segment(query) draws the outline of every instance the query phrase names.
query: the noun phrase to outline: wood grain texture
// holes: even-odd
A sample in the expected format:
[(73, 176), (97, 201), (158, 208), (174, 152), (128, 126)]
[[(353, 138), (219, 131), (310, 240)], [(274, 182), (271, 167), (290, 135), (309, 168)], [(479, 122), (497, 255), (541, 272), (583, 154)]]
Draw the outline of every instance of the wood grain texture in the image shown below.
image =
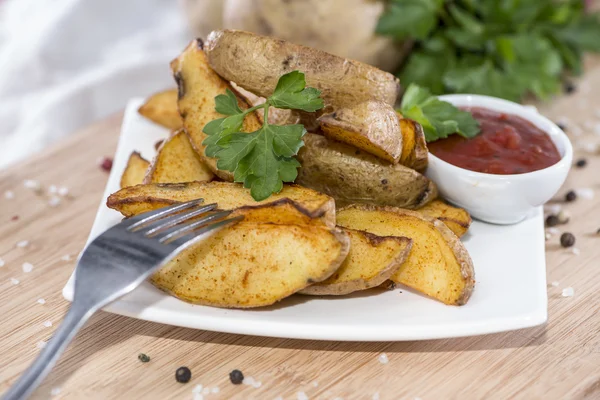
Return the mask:
[[(195, 384), (219, 388), (220, 393), (205, 395), (204, 399), (295, 399), (301, 390), (311, 399), (371, 399), (376, 392), (383, 399), (600, 399), (600, 393), (600, 237), (600, 198), (599, 194), (595, 199), (581, 199), (563, 206), (572, 213), (570, 224), (559, 228), (575, 233), (581, 254), (575, 255), (559, 247), (557, 235), (547, 242), (547, 282), (559, 281), (559, 287), (548, 286), (549, 321), (546, 326), (506, 333), (459, 339), (392, 343), (341, 343), (262, 338), (185, 329), (131, 319), (106, 313), (98, 313), (77, 337), (48, 378), (34, 396), (35, 400), (49, 398), (52, 388), (61, 388), (58, 399), (190, 399)], [(49, 338), (69, 307), (60, 292), (75, 262), (60, 259), (67, 254), (74, 256), (80, 251), (89, 232), (108, 175), (95, 164), (98, 157), (114, 154), (121, 117), (117, 115), (78, 134), (54, 148), (0, 173), (0, 256), (6, 263), (0, 270), (0, 392), (4, 392), (37, 354), (36, 343)], [(600, 59), (588, 61), (588, 72), (577, 94), (556, 99), (541, 110), (553, 120), (566, 115), (575, 125), (587, 120), (600, 120), (597, 115), (599, 94), (588, 92), (600, 86)], [(68, 186), (73, 196), (55, 208), (49, 207), (46, 199), (23, 187), (23, 179), (37, 179), (46, 187), (52, 184)], [(600, 157), (588, 157), (588, 166), (583, 169), (574, 169), (561, 195), (569, 188), (591, 187), (599, 191)], [(263, 384), (258, 388), (228, 383), (228, 373), (237, 367)], [(174, 370), (183, 364), (193, 371), (192, 381), (184, 385), (175, 382)], [(561, 289), (570, 286), (576, 291), (573, 298), (562, 298)], [(147, 364), (139, 363), (137, 356), (142, 351), (153, 359)], [(21, 266), (25, 261), (34, 264), (33, 272), (24, 273)], [(578, 140), (600, 140), (598, 136), (585, 132)], [(389, 364), (378, 363), (380, 353), (387, 353)], [(30, 247), (16, 248), (15, 243), (29, 239)], [(3, 198), (6, 190), (14, 190), (15, 198), (10, 200)], [(21, 281), (17, 286), (10, 283), (11, 276)], [(54, 325), (47, 329), (43, 321), (52, 321)], [(36, 303), (39, 298), (47, 300), (45, 305)]]

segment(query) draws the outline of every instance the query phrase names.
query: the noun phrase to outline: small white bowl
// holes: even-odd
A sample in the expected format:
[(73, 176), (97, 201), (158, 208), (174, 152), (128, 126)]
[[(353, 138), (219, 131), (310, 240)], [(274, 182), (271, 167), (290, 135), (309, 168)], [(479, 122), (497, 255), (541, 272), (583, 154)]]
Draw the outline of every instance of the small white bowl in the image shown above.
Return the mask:
[(535, 108), (488, 96), (463, 94), (439, 96), (439, 98), (460, 107), (480, 107), (515, 115), (527, 120), (548, 134), (560, 153), (562, 159), (557, 163), (544, 169), (523, 174), (501, 175), (475, 172), (452, 165), (429, 153), (429, 165), (425, 174), (437, 184), (440, 194), (450, 202), (467, 210), (473, 217), (483, 221), (498, 224), (513, 224), (522, 221), (535, 208), (543, 204), (552, 198), (564, 183), (572, 163), (573, 149), (567, 135), (554, 123), (537, 112)]

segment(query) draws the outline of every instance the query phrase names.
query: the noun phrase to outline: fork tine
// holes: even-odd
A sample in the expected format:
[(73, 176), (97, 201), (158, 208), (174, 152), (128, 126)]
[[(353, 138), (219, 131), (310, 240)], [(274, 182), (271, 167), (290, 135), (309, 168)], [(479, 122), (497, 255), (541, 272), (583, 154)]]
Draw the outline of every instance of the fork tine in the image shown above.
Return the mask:
[(129, 218), (129, 221), (133, 223), (127, 227), (127, 230), (131, 231), (135, 230), (144, 225), (186, 209), (196, 206), (203, 203), (205, 199), (197, 199), (186, 202), (174, 205), (143, 213), (133, 217)]
[(177, 225), (185, 221), (209, 212), (217, 208), (217, 203), (213, 203), (201, 207), (176, 214), (145, 225), (139, 231), (147, 236), (152, 236), (159, 232)]
[[(219, 222), (212, 223), (190, 233), (179, 237), (167, 243), (175, 245), (179, 249), (176, 251), (180, 251), (182, 246), (187, 247), (194, 244), (194, 243), (202, 238), (204, 234), (229, 224), (240, 221), (245, 217), (243, 216), (239, 216), (237, 217), (231, 218), (218, 221)], [(166, 243), (160, 239), (161, 243)]]
[(191, 221), (186, 223), (177, 225), (168, 230), (162, 232), (159, 241), (162, 243), (166, 242), (173, 238), (186, 234), (195, 229), (210, 222), (212, 222), (223, 218), (229, 215), (234, 211), (230, 210), (218, 212), (205, 216), (198, 220)]

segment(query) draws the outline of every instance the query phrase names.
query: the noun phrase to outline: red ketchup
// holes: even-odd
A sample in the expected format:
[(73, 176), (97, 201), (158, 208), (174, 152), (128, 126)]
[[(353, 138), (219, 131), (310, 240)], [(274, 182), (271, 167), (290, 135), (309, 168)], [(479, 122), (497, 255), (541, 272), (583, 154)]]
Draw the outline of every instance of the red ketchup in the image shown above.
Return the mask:
[(550, 166), (560, 161), (561, 157), (555, 145), (547, 134), (528, 121), (517, 116), (498, 112), (484, 108), (475, 107), (462, 109), (471, 113), (476, 120), (480, 122), (481, 133), (473, 138), (467, 139), (457, 134), (428, 144), (429, 151), (446, 162), (462, 168), (478, 172), (503, 175), (512, 174), (520, 174), (540, 170)]

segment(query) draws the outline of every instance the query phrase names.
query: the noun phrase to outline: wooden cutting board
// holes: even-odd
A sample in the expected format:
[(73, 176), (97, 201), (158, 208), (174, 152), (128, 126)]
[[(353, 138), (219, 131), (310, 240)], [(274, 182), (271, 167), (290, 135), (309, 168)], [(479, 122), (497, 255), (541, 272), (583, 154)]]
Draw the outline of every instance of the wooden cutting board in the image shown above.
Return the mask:
[[(557, 235), (547, 242), (547, 279), (558, 286), (548, 285), (549, 317), (548, 325), (514, 332), (458, 339), (391, 343), (326, 342), (262, 338), (194, 330), (141, 321), (102, 312), (96, 315), (76, 338), (49, 377), (35, 393), (34, 398), (82, 399), (192, 399), (194, 388), (200, 384), (219, 392), (204, 395), (204, 399), (302, 399), (301, 391), (310, 399), (513, 399), (600, 399), (600, 234), (600, 196), (562, 205), (571, 213), (571, 221), (558, 229), (575, 233), (580, 255), (561, 249)], [(5, 392), (38, 353), (38, 344), (49, 339), (69, 306), (61, 295), (61, 290), (74, 266), (74, 259), (83, 246), (101, 198), (108, 174), (97, 166), (97, 159), (114, 154), (122, 115), (116, 115), (78, 133), (53, 148), (0, 173), (0, 256), (5, 263), (0, 269), (0, 393)], [(591, 131), (600, 129), (600, 94), (592, 92), (600, 87), (599, 59), (588, 61), (588, 71), (577, 93), (556, 99), (541, 110), (552, 119), (566, 119), (574, 141), (600, 141)], [(587, 155), (588, 166), (573, 171), (561, 195), (569, 188), (599, 189), (600, 158)], [(48, 197), (23, 186), (26, 179), (39, 180), (46, 192), (51, 185), (68, 187), (70, 195), (53, 208)], [(228, 373), (237, 368), (261, 383), (260, 387), (230, 384)], [(193, 375), (191, 382), (183, 385), (174, 380), (175, 369), (188, 365)], [(152, 358), (143, 365), (136, 356), (143, 352)], [(574, 288), (574, 297), (562, 297), (563, 288)], [(32, 263), (32, 272), (24, 273), (22, 263)], [(378, 358), (385, 352), (390, 362), (383, 364)], [(14, 199), (5, 199), (5, 191), (13, 191)], [(23, 249), (15, 244), (25, 240), (29, 242)]]

